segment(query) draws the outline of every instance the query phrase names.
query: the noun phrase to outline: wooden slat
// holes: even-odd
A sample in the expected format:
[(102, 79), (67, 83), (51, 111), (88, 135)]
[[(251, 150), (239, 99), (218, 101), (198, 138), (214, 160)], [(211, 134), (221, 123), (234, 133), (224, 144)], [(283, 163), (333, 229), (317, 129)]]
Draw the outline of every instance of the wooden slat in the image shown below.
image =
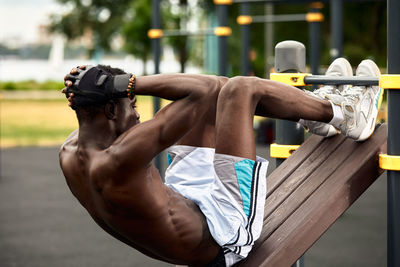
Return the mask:
[(323, 137), (314, 135), (306, 140), (302, 146), (297, 150), (287, 159), (279, 166), (280, 170), (279, 174), (275, 172), (271, 173), (267, 180), (268, 196), (272, 192), (305, 160), (306, 160), (313, 151), (325, 140)]
[[(308, 157), (317, 160), (321, 157), (326, 158), (298, 187), (289, 187), (288, 191), (280, 194), (286, 196), (285, 200), (276, 207), (265, 220), (263, 231), (253, 250), (248, 257), (240, 266), (291, 266), (329, 227), (374, 181), (383, 172), (378, 166), (378, 153), (385, 148), (387, 137), (387, 126), (383, 125), (377, 129), (372, 137), (363, 143), (357, 143), (348, 139), (344, 140), (335, 150), (326, 150), (327, 156), (317, 153), (317, 149), (314, 150), (316, 154), (312, 153)], [(304, 175), (305, 166), (300, 163), (296, 170), (284, 172), (292, 174), (289, 176)], [(327, 139), (319, 143), (321, 147), (326, 141), (333, 146), (337, 139)], [(282, 187), (276, 187), (276, 192), (285, 189), (283, 180)], [(279, 174), (280, 167), (273, 172)], [(267, 202), (266, 207), (273, 204)]]
[[(297, 166), (295, 168), (280, 184), (277, 189), (267, 195), (266, 205), (264, 213), (264, 218), (267, 218), (294, 190), (328, 158), (345, 140), (342, 136), (338, 136), (330, 140), (319, 143), (319, 146), (313, 149), (313, 153), (303, 160), (303, 162)], [(303, 151), (298, 151), (301, 153)], [(293, 171), (298, 170), (295, 172)]]
[[(327, 152), (331, 152), (333, 153), (323, 155), (319, 155), (322, 161), (315, 161), (318, 165), (311, 164), (307, 166), (302, 165), (297, 171), (292, 174), (293, 181), (297, 177), (301, 177), (301, 184), (295, 187), (293, 182), (289, 182), (287, 187), (282, 188), (283, 193), (281, 194), (284, 201), (279, 203), (274, 213), (270, 212), (268, 217), (264, 219), (264, 223), (261, 242), (266, 239), (308, 198), (314, 191), (318, 189), (321, 185), (331, 174), (337, 170), (345, 159), (350, 155), (352, 150), (348, 148), (354, 148), (355, 143), (349, 139), (345, 139), (338, 148), (333, 140), (332, 140), (335, 145), (332, 149), (336, 149), (334, 150), (329, 149)], [(266, 204), (266, 209), (269, 211), (268, 198)], [(271, 207), (277, 204), (271, 203)], [(321, 175), (322, 172), (325, 175)]]

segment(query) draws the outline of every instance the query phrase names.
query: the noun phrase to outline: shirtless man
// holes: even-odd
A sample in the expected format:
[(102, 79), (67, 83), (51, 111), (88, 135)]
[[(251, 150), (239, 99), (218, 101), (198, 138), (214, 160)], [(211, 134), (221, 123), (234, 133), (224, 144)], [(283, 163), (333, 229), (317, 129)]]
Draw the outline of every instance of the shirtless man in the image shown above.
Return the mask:
[[(367, 87), (367, 91), (347, 88), (340, 95), (336, 87), (327, 87), (313, 96), (288, 85), (253, 77), (236, 77), (230, 79), (216, 76), (172, 74), (135, 77), (120, 70), (100, 65), (95, 67), (83, 66), (74, 69), (65, 78), (66, 87), (62, 90), (68, 96), (69, 104), (76, 112), (80, 128), (70, 135), (60, 150), (60, 163), (68, 185), (74, 195), (86, 209), (99, 226), (116, 238), (149, 256), (166, 262), (196, 266), (230, 266), (246, 257), (261, 231), (266, 190), (266, 174), (267, 162), (256, 158), (253, 131), (253, 114), (303, 122), (312, 131), (327, 135), (337, 134), (339, 129), (345, 134), (357, 140), (365, 139), (372, 134), (376, 117), (375, 104), (381, 92), (377, 87)], [(158, 112), (152, 120), (141, 123), (135, 107), (136, 100), (135, 95), (151, 95), (174, 101)], [(159, 172), (152, 164), (152, 159), (169, 146), (170, 165), (166, 173), (166, 183), (162, 182)], [(368, 98), (370, 104), (368, 114), (361, 119), (359, 103)], [(329, 67), (344, 74), (346, 68), (343, 62), (335, 62)], [(367, 69), (367, 75), (373, 76), (370, 64), (363, 61), (358, 69)]]

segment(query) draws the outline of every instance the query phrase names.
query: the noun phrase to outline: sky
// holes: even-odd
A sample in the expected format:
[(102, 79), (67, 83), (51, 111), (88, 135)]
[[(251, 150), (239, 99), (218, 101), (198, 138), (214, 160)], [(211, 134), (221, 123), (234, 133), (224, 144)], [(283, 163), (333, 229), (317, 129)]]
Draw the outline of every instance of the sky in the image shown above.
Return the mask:
[(40, 24), (46, 24), (48, 21), (48, 14), (56, 12), (60, 12), (61, 8), (54, 0), (0, 0), (0, 42), (3, 42), (8, 39), (13, 38), (19, 39), (24, 43), (34, 42), (37, 38), (37, 29)]
[[(69, 10), (70, 6), (63, 6), (57, 3), (56, 0), (0, 0), (0, 43), (22, 43), (22, 44), (35, 42), (38, 37), (38, 26), (42, 24), (48, 24), (49, 20), (49, 14), (62, 14)], [(192, 6), (196, 6), (197, 0), (189, 0)]]

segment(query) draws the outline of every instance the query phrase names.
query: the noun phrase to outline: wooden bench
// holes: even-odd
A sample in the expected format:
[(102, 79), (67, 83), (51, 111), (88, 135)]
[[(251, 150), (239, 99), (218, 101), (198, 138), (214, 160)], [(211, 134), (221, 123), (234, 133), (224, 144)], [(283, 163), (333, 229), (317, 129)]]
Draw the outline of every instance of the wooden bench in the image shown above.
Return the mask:
[(263, 230), (252, 251), (245, 261), (241, 262), (238, 266), (290, 266), (310, 248), (319, 238), (383, 172), (378, 165), (378, 153), (386, 151), (387, 133), (387, 125), (380, 125), (368, 141), (358, 143), (341, 135), (330, 138), (324, 138), (314, 135), (307, 139), (304, 144), (277, 168), (267, 179), (268, 192), (266, 201)]

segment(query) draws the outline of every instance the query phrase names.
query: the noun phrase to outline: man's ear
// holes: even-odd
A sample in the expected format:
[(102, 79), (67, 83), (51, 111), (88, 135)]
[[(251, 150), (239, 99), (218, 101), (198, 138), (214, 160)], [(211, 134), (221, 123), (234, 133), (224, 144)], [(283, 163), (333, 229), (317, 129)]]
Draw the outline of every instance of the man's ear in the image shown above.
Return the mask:
[(111, 120), (115, 119), (116, 115), (116, 103), (112, 100), (111, 100), (107, 102), (104, 109), (105, 115), (107, 119)]

